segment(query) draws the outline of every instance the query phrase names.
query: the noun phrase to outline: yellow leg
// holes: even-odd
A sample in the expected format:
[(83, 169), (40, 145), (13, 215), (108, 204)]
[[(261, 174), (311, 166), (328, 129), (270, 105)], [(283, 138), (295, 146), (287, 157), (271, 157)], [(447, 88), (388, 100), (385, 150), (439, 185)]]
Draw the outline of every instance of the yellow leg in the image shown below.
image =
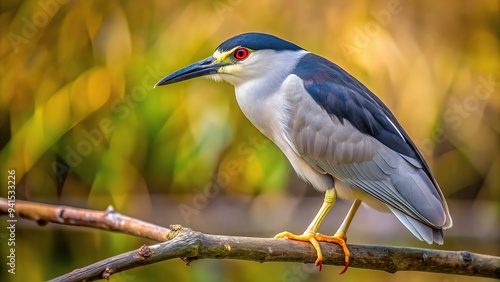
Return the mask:
[(319, 266), (321, 271), (322, 263), (322, 252), (317, 239), (316, 238), (317, 231), (322, 222), (329, 211), (332, 207), (336, 200), (336, 193), (335, 189), (328, 189), (325, 194), (323, 203), (320, 209), (306, 230), (302, 235), (296, 235), (292, 233), (288, 232), (282, 232), (276, 235), (275, 238), (286, 238), (301, 241), (310, 242), (316, 250), (317, 254), (317, 258), (315, 262), (315, 265)]
[(331, 242), (339, 244), (343, 249), (345, 256), (345, 268), (339, 273), (342, 274), (348, 269), (350, 253), (346, 244), (346, 234), (349, 227), (356, 212), (360, 205), (361, 201), (359, 200), (354, 201), (346, 217), (336, 233), (332, 236), (328, 236), (318, 233), (317, 232), (323, 220), (336, 201), (336, 193), (335, 189), (330, 189), (326, 191), (323, 203), (320, 209), (306, 230), (302, 235), (298, 235), (288, 232), (283, 232), (276, 235), (275, 238), (286, 238), (294, 240), (309, 242), (313, 245), (317, 253), (317, 258), (314, 264), (318, 266), (321, 272), (322, 264), (322, 252), (318, 241)]
[(323, 203), (320, 209), (306, 230), (303, 234), (306, 235), (312, 234), (315, 235), (325, 217), (333, 206), (336, 200), (337, 195), (335, 189), (330, 189), (325, 192)]
[(346, 234), (349, 227), (355, 214), (360, 206), (361, 202), (360, 200), (355, 200), (347, 214), (343, 222), (336, 233), (332, 236), (328, 236), (318, 233), (315, 236), (318, 241), (330, 242), (339, 244), (342, 248), (344, 252), (345, 260), (345, 265), (344, 269), (339, 273), (342, 274), (348, 269), (349, 263), (350, 252), (347, 247), (346, 242), (347, 241)]
[(360, 206), (361, 202), (360, 200), (355, 200), (347, 214), (343, 222), (334, 236), (340, 236), (344, 237), (344, 240), (347, 240), (346, 235), (348, 229), (353, 219), (355, 214)]

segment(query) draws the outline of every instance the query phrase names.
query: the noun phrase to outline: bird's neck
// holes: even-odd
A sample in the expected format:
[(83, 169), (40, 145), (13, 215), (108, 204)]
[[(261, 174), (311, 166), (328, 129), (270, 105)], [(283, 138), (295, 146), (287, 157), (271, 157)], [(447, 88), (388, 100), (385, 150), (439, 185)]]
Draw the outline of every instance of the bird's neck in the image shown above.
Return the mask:
[(309, 52), (303, 50), (298, 51), (276, 52), (266, 55), (269, 63), (259, 68), (259, 75), (250, 79), (246, 79), (234, 84), (237, 101), (241, 109), (248, 119), (265, 135), (269, 138), (274, 141), (273, 134), (278, 122), (280, 102), (278, 93), (281, 91), (281, 86), (286, 78), (291, 74), (302, 57)]
[(270, 124), (274, 118), (275, 113), (269, 109), (269, 104), (272, 100), (272, 96), (277, 90), (275, 87), (270, 87), (266, 81), (256, 80), (255, 81), (251, 81), (235, 86), (236, 99), (240, 108), (247, 118), (266, 136), (272, 140)]

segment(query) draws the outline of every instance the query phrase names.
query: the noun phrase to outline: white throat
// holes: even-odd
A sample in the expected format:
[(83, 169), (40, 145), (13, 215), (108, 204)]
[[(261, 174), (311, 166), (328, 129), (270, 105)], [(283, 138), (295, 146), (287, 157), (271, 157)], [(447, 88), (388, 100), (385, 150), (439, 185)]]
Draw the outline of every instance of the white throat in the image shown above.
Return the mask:
[(244, 65), (245, 71), (245, 76), (241, 76), (236, 79), (227, 75), (220, 77), (235, 86), (236, 98), (241, 109), (248, 119), (265, 135), (269, 138), (274, 141), (272, 130), (273, 130), (273, 123), (278, 122), (279, 117), (278, 114), (282, 95), (275, 95), (280, 91), (280, 87), (285, 79), (292, 73), (300, 59), (309, 52), (304, 50), (294, 51), (282, 51), (278, 52), (270, 50), (263, 50), (255, 52), (254, 57), (249, 59), (248, 64)]

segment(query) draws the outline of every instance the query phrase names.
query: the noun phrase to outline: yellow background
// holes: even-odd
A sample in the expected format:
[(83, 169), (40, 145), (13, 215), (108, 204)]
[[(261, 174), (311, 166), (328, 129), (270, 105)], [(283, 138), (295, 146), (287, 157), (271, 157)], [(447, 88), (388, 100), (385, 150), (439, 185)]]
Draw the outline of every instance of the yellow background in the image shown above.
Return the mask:
[[(0, 1), (0, 167), (5, 187), (8, 169), (16, 169), (18, 199), (104, 210), (110, 204), (124, 214), (165, 226), (177, 223), (205, 233), (269, 237), (284, 230), (302, 233), (319, 207), (322, 195), (298, 179), (283, 155), (248, 122), (238, 108), (230, 85), (199, 79), (153, 89), (154, 83), (169, 73), (210, 55), (221, 41), (240, 33), (254, 31), (270, 33), (291, 41), (338, 64), (360, 80), (387, 104), (424, 154), (449, 202), (455, 226), (445, 233), (445, 246), (429, 246), (417, 240), (394, 217), (363, 208), (356, 217), (348, 236), (351, 243), (396, 245), (461, 250), (500, 255), (500, 184), (499, 1), (252, 1), (230, 0), (206, 1)], [(35, 281), (46, 280), (105, 258), (137, 248), (148, 240), (106, 232), (51, 224), (41, 227), (32, 222), (19, 220), (16, 231), (17, 274), (13, 276), (5, 272), (6, 241), (2, 240), (0, 281)], [(283, 263), (258, 263), (235, 261), (196, 261), (186, 268), (179, 259), (133, 270), (111, 277), (112, 281), (340, 281), (488, 281), (466, 277), (408, 272), (393, 274), (351, 268), (344, 276), (338, 276), (339, 267), (326, 267), (320, 274), (310, 265)], [(333, 233), (343, 218), (349, 203), (339, 201), (319, 231)], [(7, 237), (2, 224), (2, 239)]]

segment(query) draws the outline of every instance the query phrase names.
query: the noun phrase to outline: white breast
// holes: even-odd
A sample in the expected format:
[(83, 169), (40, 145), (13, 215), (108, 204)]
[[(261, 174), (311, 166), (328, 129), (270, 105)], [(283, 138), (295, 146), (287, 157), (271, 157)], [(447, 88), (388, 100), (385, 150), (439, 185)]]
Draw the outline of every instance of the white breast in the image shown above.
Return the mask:
[(308, 97), (301, 80), (295, 75), (290, 75), (280, 82), (281, 87), (273, 91), (268, 91), (272, 88), (266, 85), (269, 81), (256, 80), (248, 84), (243, 84), (236, 88), (236, 97), (241, 109), (246, 116), (259, 130), (276, 144), (281, 149), (288, 159), (296, 172), (300, 177), (320, 191), (325, 191), (326, 189), (333, 188), (333, 178), (330, 176), (315, 169), (306, 161), (302, 158), (295, 148), (294, 144), (290, 141), (286, 133), (288, 122), (290, 118), (290, 108), (300, 104), (303, 97)]

